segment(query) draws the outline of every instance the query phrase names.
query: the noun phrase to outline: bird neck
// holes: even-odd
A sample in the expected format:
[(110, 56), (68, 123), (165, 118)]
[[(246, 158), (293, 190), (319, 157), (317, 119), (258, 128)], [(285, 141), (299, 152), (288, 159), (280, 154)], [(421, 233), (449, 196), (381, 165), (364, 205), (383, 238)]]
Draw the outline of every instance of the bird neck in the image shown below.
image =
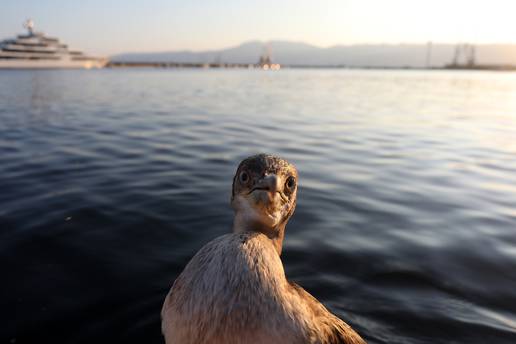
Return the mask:
[(242, 216), (237, 212), (234, 219), (232, 232), (235, 233), (253, 232), (257, 233), (261, 233), (265, 235), (270, 239), (278, 254), (281, 255), (284, 236), (286, 224), (288, 219), (284, 221), (277, 226), (272, 228), (269, 228), (260, 224), (249, 221), (246, 217)]

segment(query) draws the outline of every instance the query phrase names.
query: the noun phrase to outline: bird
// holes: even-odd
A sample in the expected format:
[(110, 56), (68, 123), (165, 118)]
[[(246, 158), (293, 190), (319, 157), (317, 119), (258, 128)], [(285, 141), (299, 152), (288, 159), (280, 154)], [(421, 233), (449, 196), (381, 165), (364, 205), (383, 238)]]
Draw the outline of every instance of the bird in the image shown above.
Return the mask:
[(296, 343), (331, 344), (335, 343), (358, 344), (367, 343), (349, 325), (333, 314), (314, 297), (297, 284), (287, 280), (280, 257), (287, 223), (294, 213), (297, 198), (298, 172), (294, 165), (276, 155), (256, 154), (241, 161), (233, 178), (231, 200), (234, 216), (232, 232), (214, 239), (199, 250), (176, 279), (164, 302), (161, 313), (161, 326), (166, 344), (242, 344), (247, 343), (268, 344), (279, 343), (292, 344)]

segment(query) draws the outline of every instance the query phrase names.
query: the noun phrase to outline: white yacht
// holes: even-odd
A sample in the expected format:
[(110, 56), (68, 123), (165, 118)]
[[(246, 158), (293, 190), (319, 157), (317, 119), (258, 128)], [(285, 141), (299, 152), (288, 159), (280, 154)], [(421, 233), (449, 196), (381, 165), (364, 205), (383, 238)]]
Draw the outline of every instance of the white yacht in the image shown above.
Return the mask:
[(47, 37), (43, 32), (34, 32), (34, 24), (32, 20), (27, 20), (24, 26), (28, 31), (28, 34), (20, 35), (13, 39), (8, 39), (0, 42), (0, 69), (5, 68), (15, 68), (19, 69), (28, 68), (103, 68), (107, 63), (109, 59), (88, 56), (79, 51), (73, 51), (69, 50), (67, 45), (62, 43), (56, 38)]

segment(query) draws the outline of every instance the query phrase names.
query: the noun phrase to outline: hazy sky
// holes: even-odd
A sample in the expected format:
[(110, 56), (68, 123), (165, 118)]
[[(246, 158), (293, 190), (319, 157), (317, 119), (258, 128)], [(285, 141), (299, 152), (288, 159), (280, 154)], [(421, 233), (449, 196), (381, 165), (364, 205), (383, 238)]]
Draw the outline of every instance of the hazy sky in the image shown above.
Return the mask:
[(113, 54), (130, 51), (160, 51), (186, 49), (197, 50), (225, 48), (249, 40), (270, 40), (275, 39), (301, 41), (320, 46), (360, 43), (419, 43), (432, 42), (516, 43), (516, 0), (316, 0), (264, 0), (260, 1), (214, 0), (112, 0), (0, 0), (0, 39), (11, 37), (23, 31), (21, 24), (28, 16), (35, 21), (37, 29), (59, 38), (74, 48), (97, 54)]

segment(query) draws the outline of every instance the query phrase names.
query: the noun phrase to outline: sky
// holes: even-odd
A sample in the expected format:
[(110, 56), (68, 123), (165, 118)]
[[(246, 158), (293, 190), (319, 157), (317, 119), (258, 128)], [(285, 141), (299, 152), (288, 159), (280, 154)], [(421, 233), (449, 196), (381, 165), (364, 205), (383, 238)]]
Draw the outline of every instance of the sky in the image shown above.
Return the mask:
[(230, 0), (61, 0), (0, 0), (0, 39), (10, 38), (24, 31), (21, 25), (28, 18), (33, 18), (37, 30), (59, 38), (73, 48), (96, 54), (109, 55), (125, 52), (141, 52), (183, 50), (205, 50), (225, 48), (251, 40), (279, 40), (300, 41), (323, 47), (342, 44), (383, 43), (425, 43), (429, 41), (437, 43), (516, 43), (516, 0), (314, 0), (250, 0), (246, 1)]

